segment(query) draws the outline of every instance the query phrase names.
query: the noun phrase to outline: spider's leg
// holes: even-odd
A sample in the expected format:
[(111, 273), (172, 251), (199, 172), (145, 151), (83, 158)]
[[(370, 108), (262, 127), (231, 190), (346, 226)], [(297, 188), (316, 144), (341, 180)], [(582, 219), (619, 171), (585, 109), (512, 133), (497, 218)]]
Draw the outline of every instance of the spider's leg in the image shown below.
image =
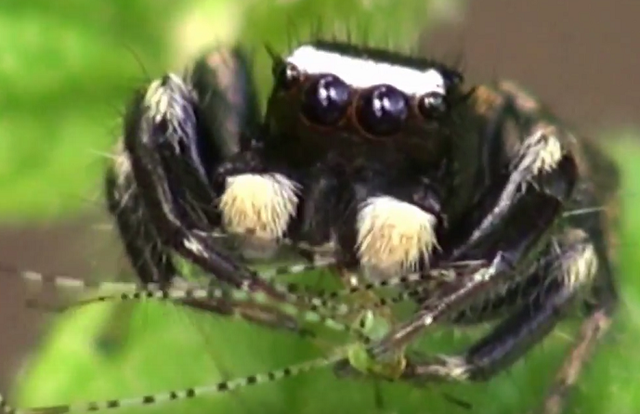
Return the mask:
[(488, 259), (492, 263), (486, 268), (460, 277), (454, 282), (436, 293), (438, 300), (435, 304), (420, 311), (371, 348), (373, 357), (379, 357), (399, 346), (403, 346), (427, 327), (446, 318), (464, 308), (481, 295), (504, 283), (506, 279), (516, 277), (522, 269), (529, 266), (535, 252), (543, 246), (571, 196), (578, 177), (577, 164), (563, 143), (567, 138), (557, 128), (541, 122), (524, 141), (511, 167), (509, 178), (502, 189), (494, 207), (466, 242), (452, 254), (451, 261)]
[(105, 194), (108, 211), (113, 217), (127, 256), (137, 278), (144, 284), (154, 283), (163, 284), (168, 284), (177, 273), (168, 250), (161, 243), (146, 212), (131, 173), (129, 156), (118, 147), (114, 155), (114, 162), (107, 170), (105, 180)]
[[(595, 280), (603, 275), (594, 246), (583, 230), (568, 228), (558, 238), (543, 260), (538, 263), (529, 277), (539, 279), (538, 289), (520, 309), (500, 323), (488, 334), (473, 345), (461, 355), (441, 356), (425, 361), (410, 363), (405, 374), (406, 378), (418, 381), (482, 381), (487, 380), (510, 366), (550, 333), (559, 321), (566, 318), (583, 294), (588, 294)], [(587, 328), (594, 324), (593, 320), (590, 316), (585, 326)]]
[(125, 119), (124, 134), (124, 149), (128, 154), (134, 179), (146, 210), (163, 244), (199, 267), (212, 276), (237, 287), (262, 290), (273, 295), (279, 295), (273, 288), (228, 253), (223, 251), (212, 233), (219, 223), (218, 196), (215, 186), (208, 182), (206, 167), (223, 161), (223, 153), (210, 151), (204, 164), (198, 145), (209, 138), (213, 141), (208, 143), (216, 148), (216, 137), (203, 137), (202, 123), (198, 121), (204, 116), (199, 103), (201, 99), (189, 83), (179, 76), (170, 74), (153, 82), (148, 88), (137, 93)]
[(615, 232), (620, 226), (617, 193), (619, 186), (619, 177), (611, 161), (605, 158), (598, 152), (593, 152), (588, 156), (597, 169), (595, 184), (596, 189), (593, 205), (606, 205), (607, 208), (595, 214), (572, 217), (572, 224), (589, 230), (599, 259), (599, 272), (593, 284), (592, 290), (585, 300), (585, 312), (587, 316), (581, 327), (580, 331), (553, 383), (545, 400), (542, 410), (545, 414), (560, 414), (563, 410), (568, 394), (577, 381), (584, 364), (591, 356), (600, 340), (609, 328), (619, 304), (618, 290), (614, 276), (614, 268), (611, 258), (616, 258), (615, 245), (616, 247)]
[[(219, 219), (212, 208), (212, 193), (206, 181), (206, 168), (240, 150), (240, 135), (257, 123), (256, 103), (243, 56), (239, 51), (220, 48), (206, 54), (197, 62), (185, 82), (186, 106), (192, 105), (185, 114), (196, 115), (198, 119), (185, 127), (188, 131), (186, 136), (174, 137), (174, 142), (178, 147), (180, 159), (163, 158), (166, 177), (173, 193), (175, 208), (180, 210), (180, 219), (184, 225), (208, 228), (217, 226)], [(148, 210), (147, 183), (139, 180), (132, 167), (137, 154), (124, 140), (137, 140), (135, 124), (140, 122), (144, 111), (140, 98), (141, 90), (126, 114), (125, 137), (119, 142), (111, 164), (107, 170), (105, 180), (105, 195), (109, 213), (114, 217), (125, 251), (138, 279), (144, 283), (157, 283), (168, 285), (177, 273), (171, 258), (170, 249), (163, 242), (155, 227), (153, 217)], [(157, 103), (166, 111), (171, 111), (172, 98), (168, 95), (156, 95)], [(174, 96), (173, 100), (180, 100), (181, 96)], [(160, 142), (163, 137), (155, 136)], [(183, 114), (173, 114), (178, 118)]]
[[(19, 272), (29, 291), (30, 302), (40, 306), (38, 296), (57, 297), (62, 301), (48, 307), (58, 312), (64, 312), (88, 305), (101, 302), (130, 303), (148, 300), (167, 301), (222, 316), (239, 318), (260, 325), (273, 328), (289, 330), (301, 335), (310, 336), (312, 327), (326, 328), (334, 332), (347, 333), (368, 342), (368, 334), (359, 326), (352, 325), (351, 320), (356, 310), (348, 305), (337, 305), (335, 309), (328, 308), (332, 301), (320, 299), (312, 302), (299, 304), (286, 299), (273, 298), (260, 292), (249, 291), (224, 285), (217, 287), (210, 284), (202, 286), (192, 282), (182, 280), (169, 287), (163, 287), (156, 284), (149, 284), (141, 287), (134, 283), (116, 282), (106, 282), (93, 284), (79, 278), (46, 274), (30, 271)], [(292, 292), (291, 296), (305, 298)]]
[(599, 303), (588, 316), (582, 324), (579, 335), (575, 343), (571, 348), (569, 354), (565, 359), (563, 365), (558, 372), (550, 389), (545, 399), (541, 412), (545, 414), (558, 414), (562, 413), (568, 394), (577, 382), (579, 375), (588, 359), (591, 357), (594, 350), (599, 341), (607, 331), (611, 325), (613, 314), (617, 306), (617, 297), (613, 291), (607, 301)]
[(173, 390), (140, 396), (116, 399), (39, 407), (19, 408), (11, 406), (5, 396), (0, 395), (0, 412), (7, 414), (61, 414), (81, 412), (93, 412), (123, 408), (136, 408), (183, 400), (192, 399), (207, 395), (222, 394), (248, 387), (265, 384), (293, 377), (317, 370), (331, 365), (344, 357), (344, 352), (340, 352), (336, 355), (310, 360), (260, 374), (256, 374), (215, 383), (178, 390)]
[[(520, 261), (535, 243), (540, 232), (544, 232), (544, 227), (540, 223), (553, 224), (560, 215), (562, 210), (570, 200), (579, 176), (578, 166), (572, 152), (575, 138), (555, 125), (541, 121), (523, 141), (509, 168), (508, 177), (493, 206), (467, 240), (454, 250), (448, 259), (453, 261), (468, 260), (472, 258), (493, 256), (498, 252), (508, 252), (513, 265), (518, 265)], [(546, 198), (548, 198), (548, 205), (542, 204), (540, 209), (532, 210), (526, 206), (536, 199)], [(507, 246), (514, 244), (519, 247), (512, 249)]]

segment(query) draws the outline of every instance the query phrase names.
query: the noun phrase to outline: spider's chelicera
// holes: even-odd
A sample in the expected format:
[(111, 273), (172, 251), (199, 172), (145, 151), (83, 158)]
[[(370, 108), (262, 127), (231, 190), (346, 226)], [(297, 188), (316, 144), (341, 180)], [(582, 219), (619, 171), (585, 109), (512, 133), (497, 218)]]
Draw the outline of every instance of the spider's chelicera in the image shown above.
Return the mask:
[[(579, 347), (575, 348), (545, 404), (548, 412), (554, 412), (597, 333), (606, 327), (617, 302), (611, 266), (614, 208), (605, 208), (586, 214), (572, 214), (592, 206), (614, 206), (617, 184), (617, 167), (589, 141), (571, 133), (537, 101), (510, 82), (467, 87), (459, 70), (435, 61), (337, 42), (318, 41), (301, 45), (284, 57), (272, 52), (274, 85), (261, 118), (245, 59), (239, 50), (216, 50), (198, 62), (186, 76), (168, 74), (138, 91), (128, 109), (121, 143), (107, 178), (107, 198), (132, 264), (141, 282), (169, 286), (179, 273), (172, 259), (175, 254), (194, 263), (219, 282), (278, 300), (284, 292), (251, 271), (213, 235), (219, 230), (233, 237), (245, 258), (269, 258), (282, 249), (294, 249), (308, 259), (329, 255), (343, 275), (357, 275), (358, 283), (383, 284), (412, 272), (419, 275), (404, 286), (418, 287), (410, 296), (419, 308), (408, 318), (381, 330), (349, 359), (353, 371), (377, 366), (375, 373), (410, 381), (481, 381), (510, 366), (550, 332), (578, 302), (586, 316)], [(461, 354), (415, 359), (402, 357), (395, 370), (385, 370), (382, 361), (394, 360), (413, 339), (437, 323), (471, 324), (496, 320), (495, 328)], [(434, 269), (449, 269), (448, 278), (439, 279)], [(373, 327), (385, 325), (373, 318)]]

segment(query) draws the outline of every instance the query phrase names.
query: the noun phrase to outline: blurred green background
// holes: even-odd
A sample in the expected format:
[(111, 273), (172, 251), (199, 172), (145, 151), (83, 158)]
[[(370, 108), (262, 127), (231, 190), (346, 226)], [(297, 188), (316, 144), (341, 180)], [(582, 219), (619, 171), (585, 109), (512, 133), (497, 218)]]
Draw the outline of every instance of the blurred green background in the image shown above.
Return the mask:
[[(100, 206), (100, 179), (106, 156), (117, 137), (122, 106), (132, 89), (149, 78), (180, 68), (216, 41), (242, 41), (256, 52), (256, 75), (264, 97), (269, 85), (262, 44), (267, 41), (281, 51), (319, 27), (324, 33), (344, 33), (347, 28), (362, 28), (368, 39), (398, 45), (416, 44), (423, 29), (443, 18), (459, 17), (467, 4), (444, 0), (309, 0), (287, 1), (263, 0), (194, 0), (179, 2), (164, 0), (29, 0), (1, 0), (0, 5), (0, 183), (0, 216), (7, 225), (35, 226), (74, 218)], [(136, 307), (128, 324), (125, 345), (108, 354), (96, 345), (96, 338), (118, 318), (127, 318), (121, 307), (97, 304), (55, 319), (17, 376), (12, 396), (20, 407), (132, 396), (205, 384), (272, 369), (322, 354), (322, 350), (306, 341), (242, 324), (205, 317), (167, 306), (145, 304)], [(599, 132), (623, 168), (625, 224), (620, 249), (624, 304), (615, 328), (585, 374), (571, 403), (571, 413), (640, 413), (640, 394), (635, 392), (640, 363), (633, 347), (639, 340), (640, 288), (634, 278), (640, 264), (635, 254), (640, 226), (640, 219), (632, 215), (640, 188), (639, 167), (635, 160), (640, 153), (634, 129), (613, 127)], [(419, 391), (403, 385), (381, 385), (386, 413), (429, 413), (466, 412), (442, 398), (443, 391), (473, 404), (475, 413), (523, 413), (538, 403), (575, 330), (575, 324), (567, 324), (513, 369), (488, 384), (438, 387)], [(210, 398), (136, 409), (130, 412), (233, 413), (375, 413), (373, 383), (338, 380), (324, 369), (294, 379)], [(458, 349), (478, 332), (444, 331), (429, 336), (424, 345), (437, 350)]]

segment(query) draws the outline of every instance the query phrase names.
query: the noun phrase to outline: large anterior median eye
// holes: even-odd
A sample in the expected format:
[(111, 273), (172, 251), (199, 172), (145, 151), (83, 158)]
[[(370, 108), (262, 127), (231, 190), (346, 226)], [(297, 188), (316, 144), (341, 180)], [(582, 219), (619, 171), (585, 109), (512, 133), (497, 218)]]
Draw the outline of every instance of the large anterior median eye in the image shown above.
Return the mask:
[(400, 130), (408, 114), (408, 103), (406, 95), (399, 90), (389, 85), (381, 85), (365, 92), (361, 97), (358, 107), (357, 113), (358, 121), (364, 130), (374, 135), (384, 136), (396, 133)]
[(338, 77), (334, 75), (324, 75), (313, 81), (306, 89), (303, 97), (302, 110), (305, 117), (310, 121), (317, 124), (329, 126), (334, 125), (341, 121), (345, 115), (350, 103), (351, 95), (351, 88), (343, 81)]

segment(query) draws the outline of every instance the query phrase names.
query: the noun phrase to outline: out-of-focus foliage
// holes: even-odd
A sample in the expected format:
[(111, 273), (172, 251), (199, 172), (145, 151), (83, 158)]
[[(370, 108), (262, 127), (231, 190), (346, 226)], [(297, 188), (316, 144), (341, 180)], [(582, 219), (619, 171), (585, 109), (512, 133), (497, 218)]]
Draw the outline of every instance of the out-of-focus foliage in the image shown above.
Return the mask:
[[(99, 176), (102, 160), (100, 154), (107, 150), (117, 133), (117, 122), (125, 97), (144, 77), (139, 61), (149, 68), (160, 68), (168, 62), (166, 29), (174, 2), (143, 0), (131, 2), (127, 0), (101, 1), (65, 0), (52, 2), (47, 0), (8, 0), (0, 2), (0, 130), (0, 214), (4, 218), (46, 218), (87, 206), (86, 195), (99, 186)], [(156, 13), (149, 19), (149, 7), (161, 8), (165, 13)]]

